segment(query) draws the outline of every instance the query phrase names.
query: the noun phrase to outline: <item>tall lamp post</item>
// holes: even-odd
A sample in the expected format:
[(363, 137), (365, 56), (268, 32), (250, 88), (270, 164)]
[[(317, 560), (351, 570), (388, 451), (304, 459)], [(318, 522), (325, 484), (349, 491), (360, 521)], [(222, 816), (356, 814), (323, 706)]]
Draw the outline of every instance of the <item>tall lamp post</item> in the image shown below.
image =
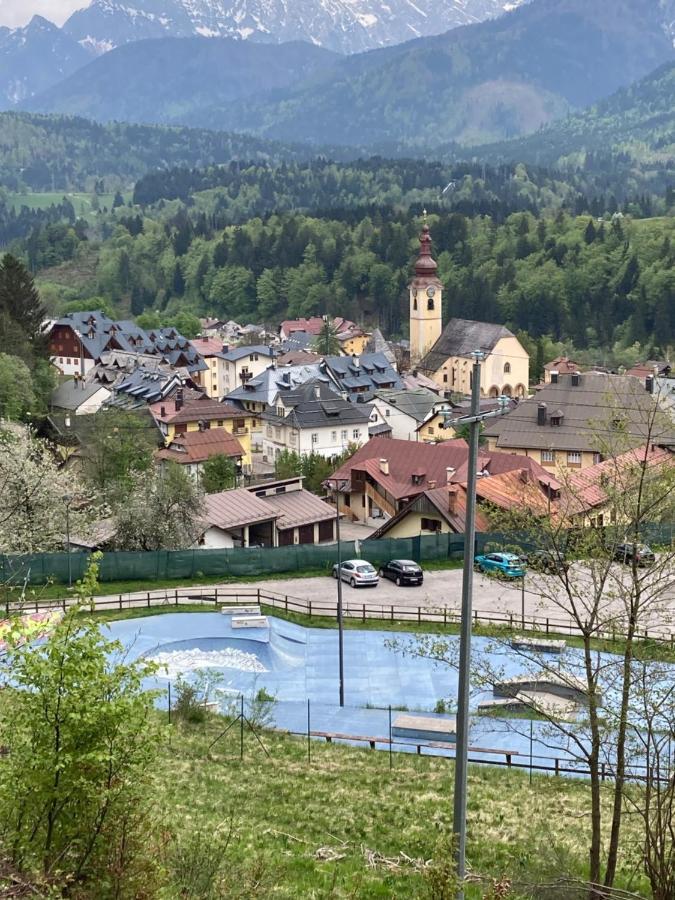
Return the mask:
[(459, 887), (456, 900), (464, 899), (463, 883), (466, 873), (466, 825), (469, 716), (472, 621), (473, 565), (475, 535), (477, 465), (481, 422), (486, 419), (502, 415), (507, 412), (505, 398), (500, 399), (500, 409), (480, 414), (480, 399), (481, 363), (485, 354), (477, 349), (471, 355), (473, 359), (471, 408), (470, 415), (454, 419), (447, 418), (443, 426), (468, 424), (470, 431), (468, 461), (467, 489), (461, 612), (459, 673), (456, 728), (456, 757), (454, 787), (453, 833), (455, 837), (455, 856)]
[(70, 507), (73, 500), (73, 496), (67, 492), (63, 498), (65, 506), (66, 518), (66, 548), (68, 556), (68, 586), (72, 587), (72, 565), (70, 539)]
[(331, 482), (334, 487), (336, 498), (336, 531), (337, 553), (337, 611), (338, 633), (339, 677), (339, 707), (344, 707), (344, 640), (343, 615), (341, 564), (342, 564), (341, 551), (340, 519), (339, 500), (340, 492), (346, 485), (348, 481), (335, 479)]

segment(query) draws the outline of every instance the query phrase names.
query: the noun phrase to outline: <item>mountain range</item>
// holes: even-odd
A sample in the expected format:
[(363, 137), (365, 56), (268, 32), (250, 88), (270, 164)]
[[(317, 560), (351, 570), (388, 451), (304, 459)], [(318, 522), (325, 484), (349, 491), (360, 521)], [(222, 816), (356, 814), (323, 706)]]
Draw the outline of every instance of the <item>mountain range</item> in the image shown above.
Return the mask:
[(593, 103), (675, 58), (670, 24), (675, 16), (674, 0), (535, 0), (499, 18), (345, 58), (309, 45), (269, 45), (214, 38), (175, 38), (131, 43), (102, 55), (54, 86), (23, 102), (23, 108), (50, 113), (74, 113), (101, 120), (120, 119), (244, 131), (275, 140), (365, 147), (408, 144), (412, 152), (453, 141), (475, 145), (531, 133), (547, 123)]
[(34, 16), (27, 26), (14, 29), (0, 28), (0, 105), (7, 109), (18, 105), (27, 98), (66, 77), (86, 63), (90, 57), (86, 49), (60, 29), (47, 20), (39, 16)]
[(133, 0), (133, 6), (126, 0), (94, 0), (89, 6), (74, 13), (62, 27), (66, 34), (97, 54), (128, 42), (163, 37), (234, 37), (266, 42), (306, 41), (341, 53), (349, 54), (405, 41), (412, 38), (431, 35), (498, 15), (521, 4), (524, 0), (388, 0), (231, 0)]

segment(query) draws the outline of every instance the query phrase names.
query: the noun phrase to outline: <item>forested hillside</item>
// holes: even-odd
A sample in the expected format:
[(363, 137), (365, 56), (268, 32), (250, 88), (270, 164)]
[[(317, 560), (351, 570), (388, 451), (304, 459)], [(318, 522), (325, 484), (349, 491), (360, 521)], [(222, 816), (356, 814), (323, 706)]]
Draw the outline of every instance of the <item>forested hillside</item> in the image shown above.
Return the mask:
[[(565, 172), (604, 172), (626, 182), (637, 177), (645, 183), (675, 184), (675, 63), (668, 63), (641, 80), (621, 90), (591, 107), (524, 138), (480, 148), (481, 157), (490, 160), (515, 159), (547, 166), (555, 166)], [(449, 147), (449, 154), (454, 153), (454, 147)]]
[[(166, 316), (182, 311), (274, 324), (287, 317), (329, 312), (381, 327), (390, 335), (405, 334), (407, 327), (407, 285), (416, 248), (420, 219), (391, 209), (369, 215), (322, 217), (290, 213), (254, 218), (242, 225), (214, 228), (203, 213), (193, 217), (175, 200), (155, 219), (121, 212), (120, 222), (104, 244), (78, 243), (71, 264), (39, 273), (44, 297), (55, 310), (68, 302), (81, 306), (101, 302), (134, 315), (153, 309)], [(630, 348), (637, 340), (644, 347), (665, 349), (675, 338), (675, 218), (635, 220), (616, 214), (603, 220), (570, 216), (561, 211), (555, 215), (512, 214), (501, 224), (487, 217), (445, 212), (429, 216), (441, 275), (446, 287), (444, 314), (502, 322), (534, 339), (547, 335), (593, 351), (603, 359), (612, 348)], [(48, 245), (35, 241), (26, 248), (35, 263)], [(74, 272), (89, 272), (78, 284)]]
[(129, 187), (140, 177), (153, 169), (177, 166), (203, 166), (227, 162), (236, 158), (273, 161), (310, 158), (315, 151), (296, 145), (284, 145), (252, 137), (205, 130), (115, 123), (103, 125), (78, 117), (41, 116), (26, 113), (0, 112), (0, 186), (13, 190), (24, 188), (36, 191), (73, 190), (93, 190), (97, 181), (103, 180), (105, 190)]

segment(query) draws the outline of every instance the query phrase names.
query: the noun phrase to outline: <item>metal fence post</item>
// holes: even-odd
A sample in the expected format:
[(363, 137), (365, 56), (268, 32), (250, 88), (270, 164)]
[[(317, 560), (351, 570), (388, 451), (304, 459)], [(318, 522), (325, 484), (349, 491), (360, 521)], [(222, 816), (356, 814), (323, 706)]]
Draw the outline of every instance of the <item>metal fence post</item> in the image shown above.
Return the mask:
[(311, 764), (311, 701), (309, 697), (307, 700), (307, 742), (308, 764)]
[(389, 739), (389, 767), (391, 771), (393, 765), (393, 761), (392, 754), (393, 750), (392, 745), (392, 711), (391, 704), (389, 704), (388, 711), (388, 717)]

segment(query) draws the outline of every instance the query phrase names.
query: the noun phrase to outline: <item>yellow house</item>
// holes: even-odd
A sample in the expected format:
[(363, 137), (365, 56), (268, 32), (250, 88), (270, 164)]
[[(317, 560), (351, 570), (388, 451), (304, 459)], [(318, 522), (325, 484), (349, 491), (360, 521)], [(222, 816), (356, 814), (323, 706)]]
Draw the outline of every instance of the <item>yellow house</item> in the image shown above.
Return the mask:
[(437, 443), (442, 441), (454, 439), (456, 435), (453, 427), (442, 427), (449, 413), (450, 412), (432, 412), (429, 417), (417, 427), (417, 439), (427, 443)]
[(167, 447), (172, 443), (177, 435), (214, 428), (222, 428), (236, 437), (243, 451), (242, 466), (250, 468), (252, 463), (251, 448), (251, 433), (257, 426), (257, 418), (248, 411), (242, 410), (229, 403), (225, 403), (206, 398), (183, 402), (181, 392), (177, 392), (176, 396), (169, 400), (159, 401), (150, 407), (153, 416), (163, 436)]
[(448, 323), (435, 343), (419, 363), (418, 368), (431, 378), (446, 392), (469, 394), (472, 388), (473, 351), (480, 350), (484, 355), (481, 365), (481, 396), (486, 397), (506, 396), (523, 398), (527, 395), (529, 380), (529, 355), (515, 336), (503, 325), (453, 318)]
[(350, 356), (354, 355), (359, 356), (364, 353), (368, 344), (370, 335), (359, 330), (354, 332), (349, 331), (337, 336), (340, 342), (341, 352), (344, 355)]
[(191, 345), (204, 361), (208, 368), (197, 373), (196, 380), (210, 398), (221, 398), (225, 392), (224, 385), (222, 356), (224, 347), (223, 342), (218, 338), (203, 336), (190, 341)]

